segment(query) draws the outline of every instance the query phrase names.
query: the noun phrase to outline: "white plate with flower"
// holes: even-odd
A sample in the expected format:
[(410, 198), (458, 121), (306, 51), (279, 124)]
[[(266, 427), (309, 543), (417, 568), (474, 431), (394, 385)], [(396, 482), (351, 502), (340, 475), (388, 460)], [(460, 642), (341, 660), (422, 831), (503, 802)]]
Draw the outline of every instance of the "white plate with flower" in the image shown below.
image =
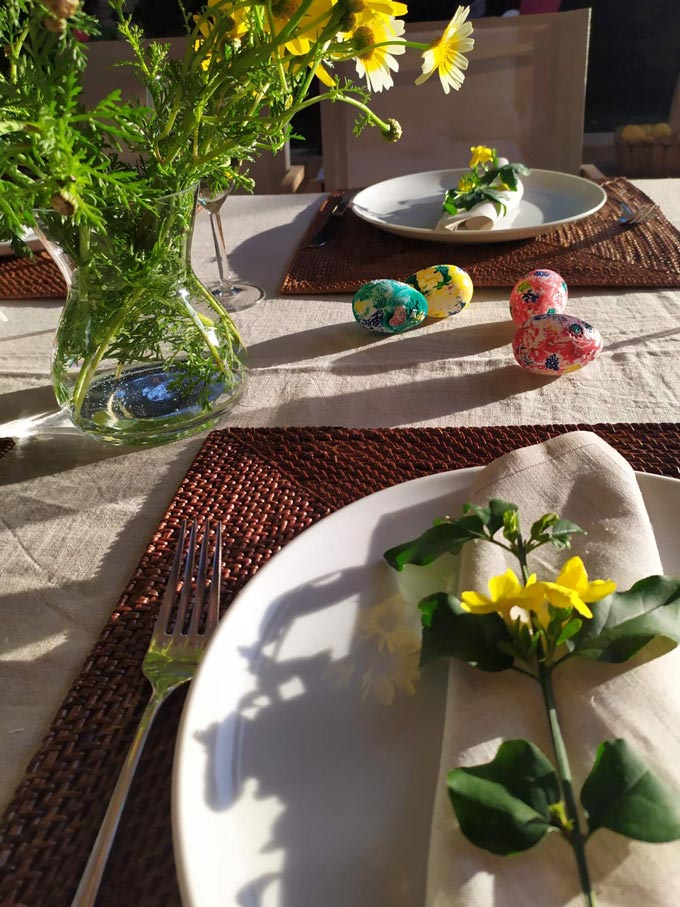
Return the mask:
[(457, 185), (461, 177), (470, 171), (464, 169), (430, 171), (393, 178), (363, 189), (354, 196), (351, 206), (355, 214), (369, 223), (386, 231), (411, 238), (436, 242), (473, 244), (478, 243), (494, 243), (531, 238), (554, 230), (567, 224), (574, 223), (597, 212), (607, 201), (606, 192), (599, 184), (571, 174), (535, 169), (522, 178), (524, 193), (511, 226), (487, 230), (436, 230), (446, 192)]
[[(441, 559), (425, 572), (414, 567), (396, 575), (381, 558), (385, 549), (420, 534), (437, 517), (460, 514), (475, 470), (466, 469), (418, 479), (368, 496), (320, 521), (286, 546), (244, 588), (221, 623), (192, 686), (179, 733), (173, 780), (173, 824), (177, 867), (184, 905), (262, 907), (376, 907), (409, 907), (423, 903), (431, 819), (440, 754), (448, 666), (442, 660), (417, 677), (419, 622), (415, 606), (405, 606), (396, 584), (398, 575), (406, 599), (443, 589), (453, 566)], [(636, 474), (655, 531), (665, 572), (680, 575), (680, 554), (675, 543), (675, 515), (680, 505), (680, 480)]]

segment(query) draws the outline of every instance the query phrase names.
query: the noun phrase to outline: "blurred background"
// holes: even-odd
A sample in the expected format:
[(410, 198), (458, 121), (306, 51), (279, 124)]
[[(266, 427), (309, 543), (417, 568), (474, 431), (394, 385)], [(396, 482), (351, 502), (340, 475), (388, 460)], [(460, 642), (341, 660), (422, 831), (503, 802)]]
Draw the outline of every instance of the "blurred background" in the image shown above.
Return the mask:
[[(626, 124), (652, 124), (667, 121), (676, 83), (680, 74), (680, 0), (529, 0), (471, 0), (471, 17), (508, 16), (592, 8), (585, 115), (584, 162), (594, 163), (609, 175), (617, 172), (613, 133)], [(295, 130), (304, 138), (291, 140), (291, 161), (305, 164), (306, 176), (304, 188), (319, 188), (314, 182), (322, 151), (319, 107), (312, 106), (294, 122)], [(179, 6), (172, 0), (129, 0), (128, 7), (149, 37), (170, 37), (184, 32)], [(407, 21), (416, 22), (448, 20), (457, 4), (449, 0), (410, 0)], [(116, 30), (106, 0), (85, 0), (84, 8), (101, 20), (104, 39), (115, 39)], [(203, 4), (198, 0), (185, 0), (189, 12), (197, 11)], [(470, 57), (470, 66), (474, 66), (474, 56)]]

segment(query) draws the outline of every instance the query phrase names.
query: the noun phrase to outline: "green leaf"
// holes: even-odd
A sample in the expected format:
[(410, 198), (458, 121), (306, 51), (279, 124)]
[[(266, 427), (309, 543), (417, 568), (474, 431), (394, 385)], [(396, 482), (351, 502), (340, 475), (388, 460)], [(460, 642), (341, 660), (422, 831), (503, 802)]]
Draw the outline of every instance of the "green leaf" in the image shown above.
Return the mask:
[(516, 191), (517, 187), (517, 178), (512, 165), (505, 165), (499, 168), (499, 175), (504, 184), (512, 191)]
[(447, 774), (450, 799), (463, 834), (475, 845), (496, 854), (507, 855), (529, 849), (554, 827), (551, 808), (560, 800), (559, 785), (551, 763), (533, 743), (519, 739), (502, 743), (491, 763), (455, 769)]
[(454, 200), (458, 190), (447, 190), (444, 201), (443, 206), (443, 210), (452, 215), (455, 215), (459, 212)]
[(656, 637), (663, 637), (677, 644), (680, 640), (680, 579), (662, 576), (653, 576), (638, 581), (630, 590), (621, 593), (616, 592), (591, 605), (593, 618), (584, 622), (582, 629), (573, 639), (575, 652), (584, 657), (605, 662), (618, 663), (628, 660)]
[(421, 659), (423, 665), (442, 657), (454, 657), (482, 670), (493, 672), (505, 670), (513, 666), (513, 657), (499, 648), (501, 641), (512, 645), (513, 639), (501, 617), (496, 614), (473, 614), (464, 610), (456, 597), (442, 592), (425, 597), (418, 605), (423, 615), (423, 629)]
[(24, 130), (27, 124), (25, 122), (12, 120), (5, 120), (0, 123), (0, 135), (8, 134), (14, 132), (20, 132)]
[(488, 526), (490, 519), (490, 512), (489, 508), (485, 508), (472, 504), (467, 504), (463, 505), (463, 511), (464, 515), (473, 514), (479, 518), (483, 525)]
[(571, 536), (578, 534), (585, 534), (584, 530), (576, 524), (568, 520), (562, 519), (558, 519), (552, 526), (552, 533), (550, 541), (554, 546), (560, 549), (569, 548), (571, 544)]
[(384, 556), (390, 566), (400, 572), (407, 563), (422, 566), (429, 564), (445, 553), (457, 554), (466, 542), (485, 537), (483, 521), (475, 514), (470, 514), (457, 520), (439, 522), (417, 538), (394, 547), (385, 552)]
[(489, 504), (490, 519), (488, 526), (489, 531), (492, 536), (500, 529), (504, 527), (509, 523), (513, 526), (519, 526), (516, 515), (518, 511), (517, 505), (500, 499), (490, 499)]
[(588, 826), (591, 834), (599, 828), (607, 828), (633, 839), (656, 843), (673, 841), (680, 838), (680, 796), (677, 791), (654, 776), (643, 762), (628, 745), (624, 739), (606, 741), (599, 746), (593, 768), (582, 788), (581, 801), (588, 815)]
[(550, 537), (548, 531), (559, 519), (558, 515), (554, 513), (546, 513), (531, 525), (530, 539), (535, 541), (548, 542)]
[(556, 640), (555, 645), (558, 646), (564, 643), (578, 633), (584, 622), (579, 618), (574, 618), (562, 628), (562, 630)]

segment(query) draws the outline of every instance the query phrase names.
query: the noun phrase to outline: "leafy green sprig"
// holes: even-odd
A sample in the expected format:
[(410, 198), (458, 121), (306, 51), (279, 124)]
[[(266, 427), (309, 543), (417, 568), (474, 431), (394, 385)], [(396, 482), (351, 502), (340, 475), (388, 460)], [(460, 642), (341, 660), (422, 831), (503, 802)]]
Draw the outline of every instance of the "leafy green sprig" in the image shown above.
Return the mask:
[(581, 789), (580, 800), (588, 821), (584, 827), (580, 818), (566, 744), (561, 730), (552, 679), (553, 672), (575, 656), (610, 663), (624, 662), (659, 637), (675, 645), (680, 642), (680, 579), (656, 575), (636, 582), (628, 592), (613, 592), (593, 602), (591, 618), (574, 617), (573, 608), (549, 606), (538, 616), (526, 556), (545, 544), (568, 550), (572, 538), (584, 530), (550, 512), (534, 522), (527, 538), (521, 534), (517, 505), (492, 499), (486, 507), (467, 505), (461, 518), (440, 520), (419, 537), (386, 551), (385, 559), (397, 571), (409, 564), (425, 566), (445, 553), (458, 554), (465, 544), (482, 540), (499, 546), (517, 557), (525, 585), (515, 601), (521, 614), (515, 618), (507, 609), (500, 613), (473, 613), (463, 600), (448, 593), (435, 593), (420, 601), (423, 627), (422, 665), (441, 657), (456, 658), (486, 672), (517, 671), (539, 684), (553, 744), (555, 765), (531, 742), (516, 739), (503, 742), (490, 763), (453, 769), (447, 776), (449, 796), (463, 834), (477, 846), (502, 856), (531, 848), (550, 832), (558, 832), (572, 848), (586, 906), (596, 904), (586, 856), (587, 841), (602, 828), (646, 842), (662, 842), (680, 839), (680, 794), (654, 775), (623, 738), (605, 741), (598, 748), (592, 768)]
[(502, 192), (517, 191), (519, 177), (528, 175), (531, 171), (521, 163), (500, 163), (496, 149), (490, 149), (492, 157), (489, 162), (472, 167), (462, 176), (457, 187), (447, 190), (443, 204), (443, 211), (453, 215), (468, 210), (485, 201), (491, 201), (496, 205), (500, 214), (506, 214), (507, 208)]

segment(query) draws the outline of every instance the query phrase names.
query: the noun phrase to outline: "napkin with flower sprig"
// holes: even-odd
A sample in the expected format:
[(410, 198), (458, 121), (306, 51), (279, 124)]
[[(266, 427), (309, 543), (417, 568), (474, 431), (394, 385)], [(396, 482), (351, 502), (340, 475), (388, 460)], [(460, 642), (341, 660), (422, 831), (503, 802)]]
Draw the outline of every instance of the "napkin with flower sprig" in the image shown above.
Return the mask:
[[(456, 767), (490, 762), (502, 740), (524, 738), (536, 744), (552, 760), (553, 752), (540, 690), (534, 681), (515, 672), (487, 673), (451, 658), (445, 726), (428, 864), (427, 907), (518, 907), (529, 903), (546, 907), (579, 907), (584, 903), (571, 849), (558, 833), (548, 833), (535, 847), (510, 856), (498, 856), (474, 846), (461, 833), (447, 791), (445, 774)], [(575, 537), (569, 553), (544, 545), (530, 560), (530, 568), (541, 577), (555, 577), (567, 557), (581, 556), (590, 576), (615, 580), (619, 590), (626, 590), (641, 578), (663, 573), (654, 535), (633, 470), (617, 452), (591, 432), (575, 432), (504, 456), (484, 469), (475, 480), (470, 500), (481, 505), (494, 498), (518, 503), (522, 527), (526, 529), (545, 512), (553, 511), (587, 529), (587, 535)], [(624, 737), (663, 780), (680, 790), (680, 653), (657, 640), (626, 664), (608, 664), (577, 657), (555, 670), (554, 685), (577, 793), (592, 767), (598, 745), (605, 740)], [(653, 844), (628, 839), (605, 828), (597, 829), (585, 847), (598, 907), (675, 907), (680, 886), (680, 842)], [(463, 547), (459, 590), (486, 590), (488, 578), (518, 567), (501, 548), (481, 541)]]
[(483, 231), (509, 228), (518, 214), (523, 192), (523, 184), (520, 177), (530, 172), (521, 164), (511, 164), (506, 158), (498, 156), (496, 150), (485, 146), (475, 146), (471, 150), (470, 170), (462, 176), (457, 186), (447, 191), (443, 204), (442, 214), (436, 226), (437, 230), (446, 232), (461, 230)]

